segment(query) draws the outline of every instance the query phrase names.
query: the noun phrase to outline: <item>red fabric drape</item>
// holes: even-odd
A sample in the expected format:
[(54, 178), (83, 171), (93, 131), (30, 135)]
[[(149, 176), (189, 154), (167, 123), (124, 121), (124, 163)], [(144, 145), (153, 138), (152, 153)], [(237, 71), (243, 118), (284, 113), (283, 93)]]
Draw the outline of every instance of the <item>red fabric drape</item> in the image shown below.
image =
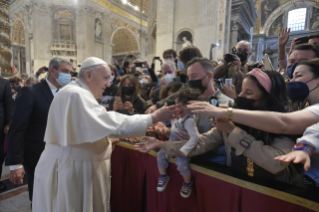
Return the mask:
[(111, 160), (111, 177), (111, 211), (113, 212), (138, 211), (142, 211), (143, 186), (145, 175), (145, 168), (144, 163), (146, 154), (140, 154), (139, 152), (131, 150), (118, 146), (114, 149)]
[[(143, 198), (146, 203), (146, 210), (149, 212), (174, 212), (178, 211), (189, 212), (210, 212), (214, 211), (223, 212), (238, 212), (236, 211), (247, 212), (255, 211), (262, 212), (281, 212), (285, 211), (296, 212), (311, 212), (312, 210), (257, 192), (215, 178), (196, 171), (192, 171), (194, 181), (194, 185), (191, 196), (185, 199), (180, 196), (180, 191), (183, 181), (177, 169), (175, 164), (170, 163), (168, 170), (170, 180), (166, 190), (160, 193), (156, 189), (159, 176), (157, 165), (157, 160), (155, 156), (140, 153), (128, 148), (117, 146), (112, 154), (111, 208), (111, 212), (138, 212), (142, 211)], [(146, 182), (146, 193), (143, 197), (143, 185), (144, 179)]]

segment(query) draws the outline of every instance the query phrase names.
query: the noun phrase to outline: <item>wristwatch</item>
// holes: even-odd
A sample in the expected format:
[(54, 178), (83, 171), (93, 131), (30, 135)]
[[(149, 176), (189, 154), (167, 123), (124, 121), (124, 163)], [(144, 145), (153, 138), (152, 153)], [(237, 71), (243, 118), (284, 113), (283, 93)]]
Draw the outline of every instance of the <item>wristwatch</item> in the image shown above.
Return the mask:
[(232, 120), (232, 116), (233, 108), (229, 107), (228, 108), (227, 110), (228, 114), (228, 120), (231, 121)]
[(312, 149), (311, 149), (306, 145), (302, 143), (298, 143), (293, 146), (293, 151), (296, 150), (305, 150), (309, 155), (311, 157), (313, 153)]

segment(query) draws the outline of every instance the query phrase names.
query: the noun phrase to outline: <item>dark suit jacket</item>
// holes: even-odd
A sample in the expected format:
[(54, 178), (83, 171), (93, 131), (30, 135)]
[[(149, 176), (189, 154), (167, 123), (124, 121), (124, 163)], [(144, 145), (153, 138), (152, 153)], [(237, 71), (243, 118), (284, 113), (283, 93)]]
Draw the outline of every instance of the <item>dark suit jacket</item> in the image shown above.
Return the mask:
[(48, 114), (51, 103), (53, 99), (53, 95), (45, 79), (40, 83), (24, 87), (20, 90), (16, 98), (7, 139), (8, 143), (8, 154), (6, 160), (6, 165), (13, 165), (22, 164), (25, 166), (36, 166), (37, 163), (45, 147), (44, 138)]
[(11, 87), (9, 81), (1, 77), (0, 78), (0, 145), (4, 146), (3, 145), (4, 139), (4, 127), (10, 123), (11, 115), (12, 114), (13, 102), (11, 90)]

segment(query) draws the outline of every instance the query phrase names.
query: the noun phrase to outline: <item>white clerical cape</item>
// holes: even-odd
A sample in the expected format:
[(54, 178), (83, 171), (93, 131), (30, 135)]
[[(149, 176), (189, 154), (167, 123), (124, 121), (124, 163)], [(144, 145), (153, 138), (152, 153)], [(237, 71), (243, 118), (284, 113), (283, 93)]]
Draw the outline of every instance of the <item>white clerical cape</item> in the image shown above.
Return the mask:
[(45, 137), (46, 147), (42, 154), (35, 171), (33, 198), (33, 211), (80, 212), (98, 212), (109, 211), (110, 185), (110, 170), (111, 144), (107, 137), (132, 137), (145, 135), (147, 127), (152, 124), (151, 115), (140, 115), (128, 116), (112, 112), (107, 112), (105, 108), (99, 105), (87, 86), (79, 80), (64, 87), (55, 97), (50, 107)]

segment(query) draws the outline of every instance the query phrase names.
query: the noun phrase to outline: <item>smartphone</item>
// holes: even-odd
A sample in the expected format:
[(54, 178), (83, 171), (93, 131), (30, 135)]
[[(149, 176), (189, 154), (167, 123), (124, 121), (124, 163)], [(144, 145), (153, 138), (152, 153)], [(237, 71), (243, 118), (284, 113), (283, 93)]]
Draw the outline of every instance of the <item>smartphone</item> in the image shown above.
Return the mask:
[(156, 57), (153, 59), (158, 60), (160, 59), (160, 57)]
[(229, 86), (232, 86), (232, 78), (226, 78), (225, 81), (225, 86), (226, 86), (228, 90), (232, 87)]
[(123, 102), (122, 101), (122, 100), (120, 96), (115, 96), (114, 99), (115, 97), (115, 101)]
[(142, 67), (142, 63), (135, 63), (136, 67)]
[(272, 63), (268, 55), (266, 54), (265, 54), (262, 59), (263, 62), (266, 70), (273, 71), (275, 70), (273, 67)]
[(50, 71), (49, 70), (49, 68), (45, 67), (44, 70), (46, 72)]
[(305, 37), (303, 37), (296, 39), (296, 43), (299, 45), (300, 44), (308, 43), (309, 39), (309, 37), (307, 36)]
[(216, 87), (218, 86), (221, 91), (223, 88), (223, 86), (222, 79), (214, 79), (214, 83)]
[(210, 102), (210, 103), (216, 107), (218, 107), (219, 106), (218, 101), (216, 97), (211, 97)]

